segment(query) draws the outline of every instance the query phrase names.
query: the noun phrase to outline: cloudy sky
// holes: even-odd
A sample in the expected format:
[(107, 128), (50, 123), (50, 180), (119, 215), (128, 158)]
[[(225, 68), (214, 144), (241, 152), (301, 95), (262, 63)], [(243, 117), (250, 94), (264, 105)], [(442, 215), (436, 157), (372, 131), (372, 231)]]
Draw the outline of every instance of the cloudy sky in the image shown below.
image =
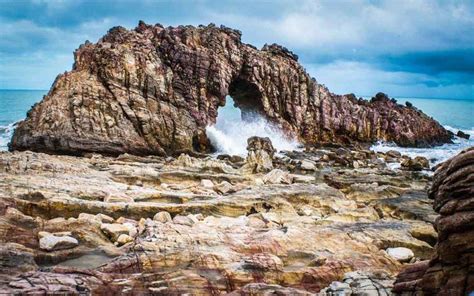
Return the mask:
[(474, 99), (474, 0), (444, 1), (402, 1), (398, 0), (374, 1), (315, 1), (296, 0), (282, 1), (183, 1), (57, 0), (2, 0), (0, 6), (0, 89), (48, 89), (57, 74), (71, 69), (73, 61), (73, 50), (86, 40), (95, 42), (112, 26), (121, 25), (128, 28), (136, 27), (138, 20), (166, 25), (190, 24), (195, 25), (213, 23), (240, 29), (243, 33), (243, 41), (260, 47), (264, 44), (276, 42), (289, 48), (300, 56), (300, 61), (315, 78), (336, 93), (354, 93), (358, 96), (370, 96), (381, 90), (394, 97), (424, 97)]

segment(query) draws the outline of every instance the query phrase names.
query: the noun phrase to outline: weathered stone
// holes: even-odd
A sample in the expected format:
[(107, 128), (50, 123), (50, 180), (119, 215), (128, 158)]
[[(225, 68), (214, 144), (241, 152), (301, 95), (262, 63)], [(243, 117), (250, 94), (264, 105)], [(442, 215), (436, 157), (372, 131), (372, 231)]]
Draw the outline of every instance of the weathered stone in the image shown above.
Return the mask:
[(300, 168), (303, 170), (313, 171), (317, 169), (315, 163), (307, 160), (303, 160), (302, 162), (301, 160)]

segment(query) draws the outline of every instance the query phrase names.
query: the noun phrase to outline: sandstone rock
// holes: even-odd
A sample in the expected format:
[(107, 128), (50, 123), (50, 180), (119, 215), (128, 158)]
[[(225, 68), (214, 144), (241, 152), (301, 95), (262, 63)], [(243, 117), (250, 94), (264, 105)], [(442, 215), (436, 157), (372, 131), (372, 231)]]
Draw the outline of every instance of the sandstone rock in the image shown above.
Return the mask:
[(172, 222), (172, 218), (170, 214), (169, 213), (165, 211), (162, 211), (158, 213), (153, 217), (153, 220), (158, 221), (162, 223)]
[(39, 245), (41, 249), (48, 251), (54, 251), (58, 250), (74, 248), (74, 247), (78, 246), (79, 242), (74, 238), (73, 237), (64, 235), (65, 236), (58, 236), (51, 234), (47, 234), (43, 233), (42, 237), (39, 240)]
[(122, 234), (126, 234), (129, 235), (129, 230), (130, 228), (125, 225), (116, 223), (112, 224), (107, 223), (103, 223), (102, 225), (101, 223), (100, 229), (113, 241), (117, 241), (118, 237)]
[(407, 248), (401, 247), (397, 247), (395, 248), (387, 248), (386, 250), (387, 254), (400, 262), (409, 262), (414, 256), (414, 255), (413, 251)]
[(248, 269), (265, 270), (279, 270), (283, 267), (283, 263), (281, 259), (279, 257), (272, 254), (266, 253), (258, 253), (250, 256), (244, 260), (244, 267)]
[(285, 172), (279, 169), (275, 169), (265, 175), (262, 180), (266, 184), (291, 184), (293, 180), (291, 175), (287, 172)]
[(223, 181), (219, 183), (215, 185), (214, 185), (213, 189), (217, 192), (221, 194), (228, 194), (236, 191), (233, 185), (226, 181)]

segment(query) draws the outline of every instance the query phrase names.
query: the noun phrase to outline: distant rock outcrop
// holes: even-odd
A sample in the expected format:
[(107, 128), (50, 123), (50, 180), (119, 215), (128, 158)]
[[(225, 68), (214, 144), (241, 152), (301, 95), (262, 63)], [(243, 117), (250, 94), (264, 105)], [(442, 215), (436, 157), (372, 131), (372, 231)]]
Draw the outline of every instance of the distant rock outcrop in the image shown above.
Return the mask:
[(169, 154), (184, 151), (205, 151), (211, 149), (205, 133), (205, 126), (215, 123), (219, 106), (224, 106), (226, 95), (231, 95), (244, 115), (256, 111), (279, 126), (290, 136), (294, 136), (306, 144), (329, 142), (345, 143), (355, 141), (370, 142), (378, 140), (393, 141), (402, 146), (430, 146), (450, 141), (451, 135), (438, 123), (415, 108), (404, 107), (380, 92), (370, 101), (356, 99), (354, 95), (335, 95), (309, 75), (297, 61), (298, 57), (287, 49), (278, 45), (266, 45), (260, 50), (242, 42), (240, 31), (213, 25), (195, 27), (191, 26), (166, 27), (141, 23), (133, 30), (115, 27), (96, 43), (85, 42), (74, 54), (75, 60), (72, 71), (59, 75), (48, 94), (28, 112), (27, 119), (18, 125), (10, 145), (11, 150), (30, 150), (74, 154), (97, 152), (108, 154), (132, 153), (137, 154)]
[(467, 295), (474, 290), (474, 164), (474, 146), (445, 162), (435, 173), (433, 185), (428, 196), (434, 200), (434, 209), (441, 215), (436, 219), (435, 226), (438, 232), (438, 241), (436, 247), (436, 253), (430, 261), (424, 261), (410, 266), (400, 273), (394, 287), (394, 291), (406, 295)]

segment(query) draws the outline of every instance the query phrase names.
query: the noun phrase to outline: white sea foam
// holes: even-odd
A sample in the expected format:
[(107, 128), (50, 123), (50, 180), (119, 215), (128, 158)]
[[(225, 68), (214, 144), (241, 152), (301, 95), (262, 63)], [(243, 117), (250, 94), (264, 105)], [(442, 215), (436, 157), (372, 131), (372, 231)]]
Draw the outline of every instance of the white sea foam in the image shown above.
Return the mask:
[(262, 117), (255, 114), (251, 120), (243, 120), (239, 118), (235, 118), (234, 120), (228, 120), (218, 117), (216, 125), (206, 127), (206, 133), (211, 142), (216, 149), (218, 153), (246, 156), (247, 152), (246, 147), (248, 138), (254, 136), (267, 137), (271, 140), (273, 145), (278, 151), (285, 150), (296, 150), (298, 147), (298, 142), (287, 138), (278, 127), (270, 123)]
[(0, 125), (0, 151), (4, 151), (8, 150), (8, 144), (13, 134), (14, 129), (16, 125), (16, 123), (17, 122), (6, 125)]
[[(433, 166), (434, 165), (443, 162), (450, 158), (454, 156), (463, 150), (469, 147), (474, 146), (474, 128), (468, 130), (461, 130), (465, 133), (471, 135), (469, 140), (457, 137), (454, 137), (453, 144), (446, 144), (439, 146), (428, 148), (411, 148), (399, 147), (392, 143), (379, 142), (371, 147), (371, 150), (378, 152), (386, 152), (390, 150), (394, 150), (398, 151), (403, 154), (411, 157), (422, 156), (427, 158)], [(445, 126), (446, 129), (451, 131), (455, 133), (459, 130), (449, 126)]]

